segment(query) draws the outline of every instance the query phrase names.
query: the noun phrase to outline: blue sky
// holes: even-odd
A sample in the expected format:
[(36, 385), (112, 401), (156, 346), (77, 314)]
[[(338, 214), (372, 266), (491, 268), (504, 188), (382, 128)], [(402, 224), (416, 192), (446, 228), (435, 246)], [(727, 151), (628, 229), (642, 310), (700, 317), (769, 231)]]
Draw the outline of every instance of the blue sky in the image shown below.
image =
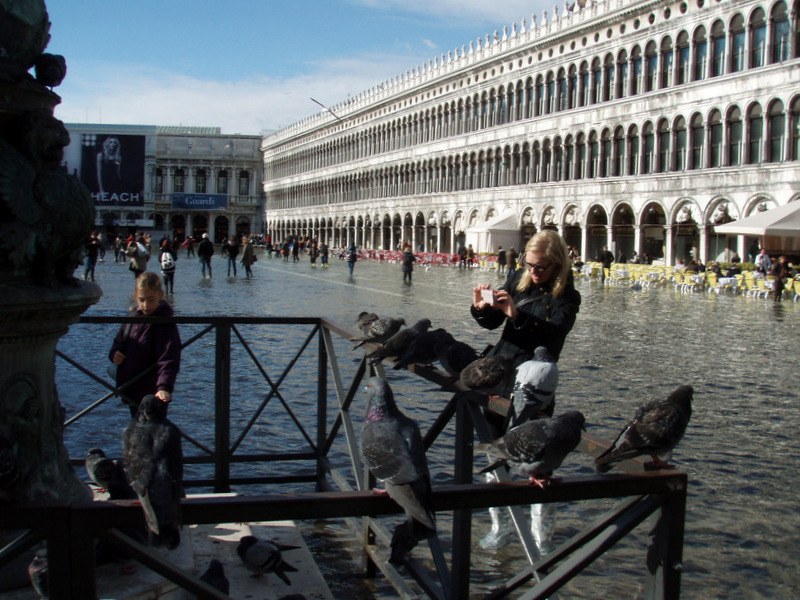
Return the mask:
[(428, 61), (506, 26), (524, 19), (530, 24), (532, 13), (552, 12), (552, 0), (337, 0), (136, 0), (45, 0), (52, 25), (48, 52), (65, 56), (68, 69), (66, 80), (55, 91), (63, 98), (55, 115), (64, 122), (75, 123), (217, 126), (225, 133), (257, 134), (283, 127), (322, 110), (310, 100), (311, 96), (329, 107)]

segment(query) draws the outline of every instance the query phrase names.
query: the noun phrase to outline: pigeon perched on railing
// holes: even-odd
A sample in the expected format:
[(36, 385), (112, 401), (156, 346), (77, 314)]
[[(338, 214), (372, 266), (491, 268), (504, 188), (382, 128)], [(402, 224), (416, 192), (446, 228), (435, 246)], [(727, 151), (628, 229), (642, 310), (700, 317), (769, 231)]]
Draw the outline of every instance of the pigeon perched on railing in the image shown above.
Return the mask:
[(354, 347), (354, 350), (368, 343), (381, 344), (387, 341), (398, 332), (405, 323), (403, 318), (384, 317), (374, 320), (367, 326), (363, 336), (350, 339), (359, 343)]
[(137, 416), (123, 431), (123, 452), (125, 469), (130, 483), (141, 503), (154, 545), (175, 549), (180, 543), (181, 510), (180, 501), (184, 495), (182, 487), (183, 461), (180, 430), (166, 417), (167, 405), (153, 395), (143, 397)]
[(503, 436), (492, 442), (479, 444), (475, 447), (476, 451), (485, 452), (488, 456), (497, 460), (480, 472), (482, 473), (491, 471), (507, 464), (530, 478), (530, 483), (543, 487), (551, 481), (551, 473), (561, 465), (566, 456), (576, 448), (581, 438), (581, 431), (585, 429), (585, 418), (581, 412), (572, 410), (553, 418), (546, 418), (527, 421), (511, 430)]
[(428, 331), (432, 324), (430, 319), (424, 318), (416, 322), (412, 327), (402, 328), (382, 345), (368, 356), (370, 364), (374, 365), (385, 358), (401, 356), (417, 336), (422, 333)]
[(355, 321), (356, 328), (361, 335), (362, 336), (366, 335), (369, 329), (369, 325), (374, 321), (376, 321), (379, 317), (376, 313), (364, 311), (360, 312)]
[(230, 593), (230, 584), (225, 574), (223, 565), (218, 559), (211, 559), (206, 571), (200, 576), (200, 580), (221, 592), (227, 595)]
[(90, 478), (103, 491), (107, 491), (111, 500), (134, 499), (138, 497), (128, 482), (124, 468), (120, 461), (109, 459), (101, 448), (91, 448), (88, 453), (85, 463), (85, 467)]
[(539, 347), (535, 350), (533, 359), (522, 363), (517, 367), (513, 392), (513, 410), (509, 417), (509, 428), (512, 428), (528, 420), (553, 415), (553, 404), (559, 376), (558, 366), (545, 347)]
[(368, 400), (367, 414), (361, 437), (361, 450), (366, 464), (376, 479), (384, 484), (386, 491), (404, 510), (408, 521), (398, 526), (393, 535), (390, 563), (402, 564), (407, 554), (418, 542), (431, 537), (436, 534), (436, 525), (432, 502), (431, 482), (421, 435), (416, 423), (400, 411), (395, 402), (392, 390), (383, 378), (371, 377), (366, 387)]
[(237, 548), (237, 552), (245, 566), (256, 576), (263, 574), (274, 573), (288, 585), (292, 584), (286, 572), (294, 572), (298, 570), (283, 559), (282, 552), (300, 548), (295, 546), (280, 544), (268, 539), (259, 539), (251, 534), (241, 538)]
[(651, 455), (653, 468), (673, 468), (658, 458), (672, 451), (684, 435), (692, 413), (693, 387), (686, 385), (681, 385), (664, 400), (652, 401), (638, 408), (633, 417), (622, 430), (610, 448), (595, 459), (596, 470), (600, 473), (608, 472), (615, 463), (644, 455)]
[(477, 359), (462, 369), (459, 379), (441, 388), (445, 391), (475, 391), (484, 393), (488, 395), (510, 395), (512, 390), (516, 371), (511, 357), (500, 354)]
[(457, 340), (451, 334), (435, 342), (433, 349), (436, 359), (439, 363), (444, 371), (454, 378), (458, 378), (465, 367), (479, 358), (477, 351), (468, 344)]
[(448, 332), (442, 328), (439, 328), (421, 333), (414, 338), (405, 351), (398, 359), (392, 369), (401, 369), (406, 368), (411, 364), (432, 364), (436, 359), (436, 354), (435, 350), (436, 344), (443, 342), (445, 340), (452, 340), (453, 336)]

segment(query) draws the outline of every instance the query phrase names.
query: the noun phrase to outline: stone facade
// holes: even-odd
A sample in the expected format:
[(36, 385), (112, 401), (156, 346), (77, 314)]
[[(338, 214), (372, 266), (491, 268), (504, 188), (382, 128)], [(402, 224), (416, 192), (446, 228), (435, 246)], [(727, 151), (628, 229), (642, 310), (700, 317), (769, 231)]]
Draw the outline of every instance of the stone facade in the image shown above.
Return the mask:
[[(496, 251), (496, 240), (512, 238), (520, 245), (538, 229), (555, 228), (586, 258), (593, 258), (604, 245), (629, 257), (634, 250), (673, 264), (677, 259), (726, 260), (735, 250), (744, 258), (753, 239), (715, 234), (713, 226), (796, 200), (800, 191), (800, 104), (797, 2), (743, 0), (691, 0), (684, 2), (617, 0), (562, 8), (483, 37), (263, 139), (267, 230), (277, 242), (291, 235), (314, 237), (338, 247), (354, 241), (363, 248), (394, 248), (405, 239), (428, 251), (451, 252), (470, 242), (480, 251)], [(800, 252), (786, 245), (769, 251)]]

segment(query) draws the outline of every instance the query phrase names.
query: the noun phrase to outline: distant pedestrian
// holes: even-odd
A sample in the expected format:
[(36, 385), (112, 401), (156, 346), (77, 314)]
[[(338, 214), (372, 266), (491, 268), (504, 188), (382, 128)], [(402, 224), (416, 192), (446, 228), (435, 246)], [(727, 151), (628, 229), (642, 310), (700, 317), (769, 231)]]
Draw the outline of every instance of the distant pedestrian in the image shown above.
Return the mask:
[(194, 245), (194, 238), (188, 235), (181, 245), (182, 247), (186, 248), (186, 252), (187, 258), (195, 256)]
[(96, 231), (93, 231), (84, 246), (85, 250), (85, 267), (83, 277), (84, 281), (95, 281), (95, 269), (101, 246), (101, 242), (99, 239)]
[(150, 252), (146, 244), (144, 236), (137, 236), (135, 240), (130, 242), (127, 247), (125, 253), (130, 259), (129, 269), (133, 272), (135, 278), (137, 278), (146, 271), (147, 266), (150, 256)]
[(164, 292), (171, 295), (174, 291), (174, 279), (176, 268), (177, 253), (170, 242), (167, 239), (162, 245), (160, 251), (159, 259), (164, 286)]
[(413, 264), (416, 258), (412, 251), (411, 245), (405, 245), (403, 249), (401, 263), (401, 268), (403, 275), (403, 283), (412, 283)]
[(321, 266), (327, 268), (329, 267), (329, 248), (327, 244), (323, 242), (320, 248)]
[(214, 245), (210, 240), (207, 233), (203, 233), (201, 241), (198, 247), (197, 252), (201, 265), (203, 278), (205, 279), (206, 275), (206, 269), (208, 269), (208, 277), (212, 279), (212, 273), (211, 258), (214, 253)]
[(237, 273), (236, 260), (240, 251), (240, 247), (236, 236), (231, 236), (225, 243), (220, 253), (224, 256), (227, 256), (228, 264), (227, 273), (230, 278), (232, 270), (233, 276), (236, 277)]
[(502, 246), (498, 246), (497, 261), (497, 270), (498, 274), (505, 274), (507, 265), (507, 261), (506, 252)]
[(319, 251), (318, 246), (316, 241), (311, 241), (309, 245), (308, 250), (310, 262), (312, 268), (316, 268), (316, 262), (319, 255)]
[(350, 277), (352, 277), (355, 263), (358, 259), (357, 253), (357, 249), (355, 243), (351, 243), (346, 252), (345, 257), (348, 264), (349, 272)]
[(247, 278), (252, 278), (252, 264), (257, 260), (252, 242), (248, 236), (244, 236), (243, 240), (241, 264), (243, 265)]

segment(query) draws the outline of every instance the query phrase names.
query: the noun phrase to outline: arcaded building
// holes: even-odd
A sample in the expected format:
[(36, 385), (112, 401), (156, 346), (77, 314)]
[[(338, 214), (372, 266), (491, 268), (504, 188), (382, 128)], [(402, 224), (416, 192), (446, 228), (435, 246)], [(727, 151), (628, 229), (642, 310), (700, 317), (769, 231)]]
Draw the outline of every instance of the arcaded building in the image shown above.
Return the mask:
[(192, 235), (197, 237), (206, 232), (216, 242), (235, 234), (263, 233), (264, 203), (260, 146), (261, 136), (223, 135), (218, 127), (205, 127), (85, 124), (66, 124), (72, 143), (65, 149), (64, 167), (78, 176), (91, 192), (95, 202), (97, 228), (108, 233), (138, 231), (166, 233), (180, 239)]
[(473, 41), (265, 138), (262, 143), (267, 231), (276, 239), (308, 235), (338, 247), (353, 241), (365, 249), (392, 249), (405, 240), (428, 251), (451, 252), (468, 242), (480, 251), (495, 251), (499, 239), (523, 242), (538, 229), (555, 228), (588, 259), (606, 245), (617, 253), (645, 252), (672, 265), (678, 258), (727, 259), (735, 250), (744, 257), (752, 239), (715, 234), (714, 226), (796, 200), (800, 194), (800, 80), (798, 2), (743, 0), (617, 0), (553, 9)]

